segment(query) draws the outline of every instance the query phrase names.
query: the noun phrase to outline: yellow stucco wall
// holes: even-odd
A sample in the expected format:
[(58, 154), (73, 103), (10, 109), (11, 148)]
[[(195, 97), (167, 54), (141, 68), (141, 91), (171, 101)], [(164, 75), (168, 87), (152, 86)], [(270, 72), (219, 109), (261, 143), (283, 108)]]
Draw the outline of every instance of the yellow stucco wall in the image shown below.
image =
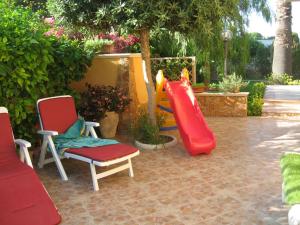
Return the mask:
[(85, 90), (86, 90), (85, 84), (88, 83), (92, 85), (107, 85), (116, 86), (117, 84), (118, 73), (120, 65), (120, 64), (124, 58), (117, 57), (101, 57), (97, 56), (93, 59), (91, 67), (90, 66), (85, 76), (81, 81), (77, 82), (73, 82), (71, 85), (72, 88), (81, 92)]
[(97, 55), (94, 59), (91, 66), (88, 70), (85, 76), (81, 81), (77, 82), (73, 82), (71, 85), (72, 88), (80, 92), (87, 90), (85, 84), (88, 83), (92, 85), (109, 85), (114, 86), (119, 85), (124, 87), (122, 88), (128, 88), (129, 95), (132, 100), (127, 110), (121, 115), (121, 119), (120, 123), (122, 127), (128, 126), (131, 121), (135, 118), (139, 107), (146, 105), (148, 101), (148, 97), (146, 87), (143, 76), (142, 61), (141, 54), (105, 54), (101, 55)]

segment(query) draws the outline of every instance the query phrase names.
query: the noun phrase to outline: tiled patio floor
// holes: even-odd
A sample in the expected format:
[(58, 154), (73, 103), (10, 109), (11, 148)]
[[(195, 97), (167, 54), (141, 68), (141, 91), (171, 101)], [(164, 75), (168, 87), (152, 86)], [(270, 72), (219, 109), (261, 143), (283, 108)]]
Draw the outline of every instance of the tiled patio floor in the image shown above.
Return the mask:
[(300, 119), (252, 118), (208, 118), (208, 123), (217, 136), (217, 147), (211, 155), (204, 155), (197, 157), (189, 157), (180, 143), (176, 148), (156, 151), (143, 151), (140, 156), (133, 160), (135, 178), (129, 178), (125, 171), (101, 180), (99, 192), (93, 192), (89, 169), (87, 164), (69, 160), (63, 161), (70, 180), (63, 183), (59, 178), (54, 165), (49, 165), (38, 172), (48, 191), (58, 208), (63, 218), (63, 224), (77, 225), (102, 224), (106, 225), (113, 224), (167, 224), (171, 225), (184, 224), (220, 225), (225, 224), (239, 225), (280, 224), (287, 224), (287, 208), (281, 204), (281, 180), (279, 166), (279, 159), (282, 152), (300, 149)]

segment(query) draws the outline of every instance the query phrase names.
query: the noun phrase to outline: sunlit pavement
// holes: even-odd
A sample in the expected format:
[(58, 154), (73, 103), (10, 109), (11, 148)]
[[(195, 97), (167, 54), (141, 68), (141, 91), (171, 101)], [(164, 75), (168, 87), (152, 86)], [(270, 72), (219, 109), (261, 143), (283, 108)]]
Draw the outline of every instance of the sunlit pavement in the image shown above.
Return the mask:
[(261, 118), (249, 117), (247, 118), (207, 118), (210, 128), (214, 131), (217, 138), (217, 148), (209, 155), (201, 155), (197, 157), (192, 157), (187, 154), (181, 143), (171, 149), (148, 151), (142, 151), (140, 156), (136, 157), (133, 162), (135, 177), (129, 178), (126, 171), (100, 180), (100, 188), (99, 192), (93, 192), (89, 168), (87, 164), (72, 160), (62, 161), (70, 180), (66, 182), (61, 181), (54, 165), (46, 165), (44, 169), (38, 170), (39, 175), (61, 214), (63, 219), (63, 224), (77, 225), (100, 224), (168, 224), (172, 225), (181, 224), (208, 224), (257, 225), (261, 224), (280, 225), (287, 224), (287, 215), (288, 207), (283, 206), (281, 202), (281, 180), (279, 162), (281, 154), (285, 151), (300, 151), (300, 119)]

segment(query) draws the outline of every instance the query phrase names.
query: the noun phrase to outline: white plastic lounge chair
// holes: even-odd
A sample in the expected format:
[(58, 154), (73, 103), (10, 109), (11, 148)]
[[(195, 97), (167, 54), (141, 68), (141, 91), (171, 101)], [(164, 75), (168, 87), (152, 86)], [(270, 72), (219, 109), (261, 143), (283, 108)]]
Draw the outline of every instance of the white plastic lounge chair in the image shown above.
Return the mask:
[[(46, 163), (55, 162), (61, 176), (62, 180), (68, 180), (67, 176), (61, 161), (62, 158), (71, 158), (89, 163), (90, 167), (93, 185), (95, 191), (99, 191), (98, 179), (102, 178), (126, 169), (129, 169), (129, 176), (132, 177), (134, 176), (131, 159), (139, 154), (139, 150), (129, 145), (120, 143), (116, 144), (96, 147), (70, 148), (64, 151), (63, 156), (58, 154), (53, 141), (53, 136), (64, 133), (78, 118), (73, 98), (67, 95), (65, 96), (60, 96), (42, 99), (38, 100), (37, 105), (41, 130), (37, 132), (43, 136), (43, 141), (38, 165), (41, 169)], [(94, 139), (98, 137), (93, 127), (98, 127), (100, 123), (92, 122), (85, 122), (85, 136), (91, 135)], [(96, 166), (104, 167), (119, 163), (125, 161), (125, 164), (98, 174), (96, 172)], [(45, 159), (47, 148), (51, 150), (52, 157)]]
[[(0, 107), (0, 200), (0, 225), (22, 225), (26, 224), (43, 225), (55, 225), (61, 223), (61, 217), (47, 192), (36, 173), (33, 169), (28, 149), (32, 145), (28, 142), (21, 139), (14, 139), (14, 137), (7, 109), (4, 107)], [(17, 144), (20, 148), (19, 154), (17, 154)]]

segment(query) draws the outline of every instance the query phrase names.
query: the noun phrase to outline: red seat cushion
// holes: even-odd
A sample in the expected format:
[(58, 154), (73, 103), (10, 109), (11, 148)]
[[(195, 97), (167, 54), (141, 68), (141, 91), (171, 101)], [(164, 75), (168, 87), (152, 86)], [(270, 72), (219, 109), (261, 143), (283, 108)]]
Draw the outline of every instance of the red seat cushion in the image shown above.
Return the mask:
[(19, 161), (16, 151), (13, 135), (13, 133), (10, 122), (8, 113), (0, 113), (0, 165), (10, 164), (10, 163), (15, 161)]
[(123, 144), (119, 143), (121, 144), (116, 144), (103, 146), (99, 147), (87, 147), (76, 149), (70, 149), (66, 150), (66, 152), (78, 155), (84, 157), (92, 159), (92, 160), (101, 162), (108, 161), (123, 157), (129, 155), (138, 151), (138, 149), (132, 146), (125, 144)]
[(74, 100), (71, 96), (67, 96), (65, 97), (61, 97), (51, 98), (43, 100), (38, 103), (38, 108), (42, 122), (43, 130), (51, 130), (56, 131), (60, 133), (64, 133), (78, 118), (75, 106)]
[(41, 183), (38, 177), (32, 168), (20, 162), (11, 169), (6, 166), (4, 167), (0, 167), (0, 208), (0, 224), (15, 225), (49, 225), (60, 224), (61, 218), (56, 209), (48, 194)]

